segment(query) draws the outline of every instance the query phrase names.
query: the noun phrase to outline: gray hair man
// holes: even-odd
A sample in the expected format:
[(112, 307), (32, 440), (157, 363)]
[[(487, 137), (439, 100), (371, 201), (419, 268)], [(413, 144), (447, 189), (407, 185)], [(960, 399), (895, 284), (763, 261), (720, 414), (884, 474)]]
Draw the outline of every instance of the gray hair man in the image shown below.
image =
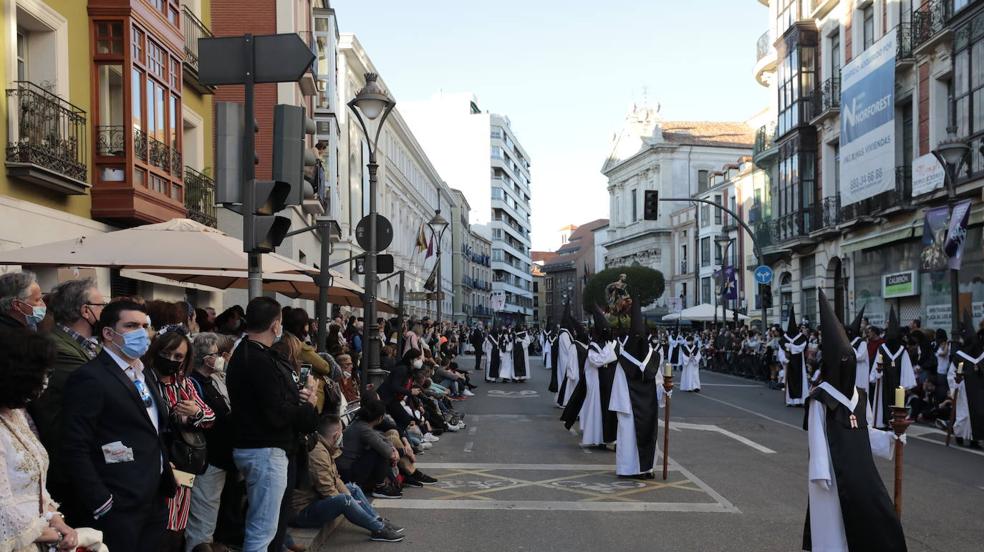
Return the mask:
[(0, 277), (0, 327), (19, 328), (27, 327), (35, 331), (46, 314), (46, 306), (43, 300), (40, 287), (35, 274), (27, 271), (7, 273)]

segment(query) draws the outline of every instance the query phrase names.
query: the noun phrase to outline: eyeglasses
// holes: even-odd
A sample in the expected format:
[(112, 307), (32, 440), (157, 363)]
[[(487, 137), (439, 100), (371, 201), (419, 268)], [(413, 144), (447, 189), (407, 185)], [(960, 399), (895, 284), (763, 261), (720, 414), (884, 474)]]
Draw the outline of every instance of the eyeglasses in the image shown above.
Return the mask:
[(204, 354), (199, 357), (202, 361), (203, 360), (211, 358), (217, 358), (219, 355), (219, 353), (206, 353), (208, 354)]
[(109, 305), (111, 303), (107, 302), (103, 302), (105, 303), (84, 303), (84, 305), (89, 306), (99, 306), (104, 307)]

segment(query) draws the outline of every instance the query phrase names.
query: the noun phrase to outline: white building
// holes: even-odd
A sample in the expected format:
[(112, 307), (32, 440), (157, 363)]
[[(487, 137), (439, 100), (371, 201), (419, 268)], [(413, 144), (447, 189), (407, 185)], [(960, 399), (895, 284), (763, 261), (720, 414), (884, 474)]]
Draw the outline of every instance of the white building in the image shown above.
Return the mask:
[(693, 223), (684, 213), (694, 209), (690, 204), (661, 202), (658, 220), (651, 221), (643, 220), (643, 200), (645, 190), (658, 190), (660, 198), (687, 198), (707, 188), (710, 174), (742, 156), (751, 154), (755, 131), (745, 123), (729, 122), (681, 122), (661, 121), (656, 108), (635, 105), (627, 115), (625, 127), (613, 137), (611, 154), (601, 170), (607, 178), (610, 197), (610, 218), (606, 248), (606, 266), (613, 267), (638, 264), (662, 271), (667, 283), (667, 291), (656, 303), (657, 307), (665, 307), (667, 297), (682, 297), (687, 305), (697, 304), (694, 288), (677, 276), (688, 272), (687, 260), (696, 257), (687, 253), (698, 246), (688, 229)]
[[(393, 224), (394, 242), (382, 252), (394, 255), (395, 270), (405, 270), (405, 292), (421, 292), (437, 261), (438, 245), (426, 223), (433, 217), (437, 208), (453, 225), (451, 192), (429, 159), (403, 116), (399, 102), (386, 121), (379, 140), (377, 153), (378, 171), (377, 210)], [(369, 211), (368, 143), (362, 129), (347, 107), (336, 112), (339, 131), (339, 178), (340, 204), (338, 213), (342, 239), (335, 247), (332, 257), (334, 263), (363, 253), (353, 234), (357, 224)], [(343, 33), (339, 35), (338, 76), (339, 106), (345, 106), (365, 84), (364, 73), (377, 71), (354, 34)], [(441, 289), (444, 293), (441, 318), (451, 319), (453, 311), (452, 228), (444, 231), (441, 243)], [(378, 294), (380, 298), (395, 305), (400, 297), (399, 279), (395, 277), (381, 283)], [(437, 305), (432, 302), (406, 302), (406, 315), (436, 317)], [(365, 277), (356, 273), (355, 262), (340, 266), (340, 271), (362, 285)], [(417, 240), (422, 226), (432, 254), (417, 246)], [(379, 82), (393, 98), (397, 98), (380, 77)]]
[(507, 117), (481, 111), (473, 94), (437, 95), (428, 101), (407, 103), (403, 108), (437, 167), (450, 185), (463, 191), (471, 206), (471, 222), (477, 224), (490, 224), (492, 246), (493, 291), (504, 293), (506, 298), (505, 310), (498, 315), (510, 318), (532, 315), (532, 283), (530, 249), (530, 160), (515, 134)]

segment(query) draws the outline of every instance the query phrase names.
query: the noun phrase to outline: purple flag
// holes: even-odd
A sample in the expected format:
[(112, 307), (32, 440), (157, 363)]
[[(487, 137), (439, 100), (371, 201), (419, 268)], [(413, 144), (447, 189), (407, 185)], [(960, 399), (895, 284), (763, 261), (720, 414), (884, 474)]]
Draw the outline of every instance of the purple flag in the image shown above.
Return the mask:
[(971, 204), (971, 200), (967, 200), (954, 205), (950, 218), (948, 233), (944, 249), (949, 258), (949, 268), (955, 270), (959, 270), (961, 266), (963, 249), (966, 238), (967, 227), (969, 220), (969, 212)]

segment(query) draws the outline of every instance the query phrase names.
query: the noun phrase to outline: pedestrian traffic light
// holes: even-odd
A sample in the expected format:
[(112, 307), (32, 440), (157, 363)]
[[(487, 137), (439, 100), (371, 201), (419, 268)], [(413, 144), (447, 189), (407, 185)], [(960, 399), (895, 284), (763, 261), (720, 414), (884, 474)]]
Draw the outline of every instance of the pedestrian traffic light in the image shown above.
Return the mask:
[[(243, 167), (242, 163), (244, 143), (244, 108), (242, 104), (233, 102), (216, 102), (216, 140), (215, 159), (216, 203), (228, 206), (240, 205), (243, 201), (242, 194), (243, 180)], [(252, 155), (254, 165), (260, 162), (255, 150)], [(253, 123), (254, 135), (258, 130), (258, 126), (254, 118)]]
[(761, 304), (762, 308), (772, 308), (772, 295), (771, 286), (769, 285), (759, 284), (759, 292)]
[(658, 220), (659, 193), (657, 190), (644, 190), (644, 220)]
[(287, 200), (292, 188), (289, 183), (278, 181), (253, 181), (251, 185), (255, 200), (256, 210), (252, 213), (243, 213), (248, 220), (245, 225), (244, 246), (245, 251), (262, 253), (271, 252), (281, 244), (291, 225), (290, 218), (274, 214), (288, 206)]
[(316, 157), (306, 143), (306, 136), (315, 134), (316, 126), (313, 120), (306, 117), (305, 107), (283, 104), (277, 104), (274, 109), (272, 177), (277, 181), (288, 183), (291, 189), (287, 199), (287, 205), (300, 205), (312, 200), (318, 202), (313, 185), (305, 180), (305, 167), (313, 167), (316, 163)]

